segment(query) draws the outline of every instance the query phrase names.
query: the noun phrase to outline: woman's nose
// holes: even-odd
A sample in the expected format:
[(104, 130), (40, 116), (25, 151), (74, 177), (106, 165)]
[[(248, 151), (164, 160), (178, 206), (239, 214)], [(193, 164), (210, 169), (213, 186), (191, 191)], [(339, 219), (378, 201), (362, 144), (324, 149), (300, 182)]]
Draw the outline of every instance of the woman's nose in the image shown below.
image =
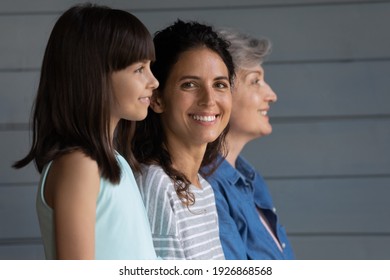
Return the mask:
[(266, 83), (267, 87), (267, 91), (266, 96), (268, 102), (276, 102), (277, 100), (277, 96), (276, 94), (271, 87), (267, 84)]
[(211, 88), (206, 87), (202, 89), (202, 90), (198, 104), (202, 106), (208, 105), (206, 106), (211, 106), (215, 104), (214, 93), (213, 89)]

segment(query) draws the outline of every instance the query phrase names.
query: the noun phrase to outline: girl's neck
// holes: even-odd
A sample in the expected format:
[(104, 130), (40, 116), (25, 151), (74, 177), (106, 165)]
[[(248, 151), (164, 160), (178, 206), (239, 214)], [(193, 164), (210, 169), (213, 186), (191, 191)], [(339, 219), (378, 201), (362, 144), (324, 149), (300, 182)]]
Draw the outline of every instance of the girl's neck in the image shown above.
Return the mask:
[(119, 122), (119, 120), (115, 118), (112, 117), (110, 123), (110, 129), (109, 127), (110, 133), (110, 139), (112, 145), (114, 137), (115, 130)]

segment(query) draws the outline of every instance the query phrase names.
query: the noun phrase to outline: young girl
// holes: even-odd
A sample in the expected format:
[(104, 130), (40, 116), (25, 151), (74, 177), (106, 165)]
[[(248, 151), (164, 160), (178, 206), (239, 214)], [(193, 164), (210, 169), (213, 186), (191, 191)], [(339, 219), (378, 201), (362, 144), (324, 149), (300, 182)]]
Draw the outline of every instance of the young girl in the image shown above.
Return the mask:
[(231, 109), (231, 85), (234, 73), (233, 63), (227, 48), (228, 44), (218, 36), (211, 27), (194, 22), (178, 21), (171, 26), (157, 33), (154, 39), (156, 50), (156, 60), (152, 67), (153, 72), (160, 82), (160, 88), (154, 92), (150, 111), (146, 120), (138, 123), (133, 144), (135, 156), (143, 164), (141, 173), (136, 176), (141, 190), (151, 225), (154, 244), (158, 255), (164, 259), (224, 259), (219, 237), (218, 221), (213, 191), (211, 187), (199, 173), (200, 167), (213, 161), (222, 145)]
[(129, 164), (136, 164), (128, 145), (132, 136), (132, 121), (141, 120), (146, 117), (152, 91), (158, 87), (158, 83), (150, 70), (150, 63), (154, 58), (154, 48), (151, 36), (144, 25), (135, 17), (127, 12), (88, 4), (70, 8), (58, 19), (49, 38), (43, 61), (39, 86), (35, 104), (33, 119), (33, 140), (31, 149), (26, 157), (15, 163), (14, 167), (20, 168), (34, 161), (41, 176), (37, 197), (37, 209), (45, 251), (46, 259), (156, 259), (150, 229), (142, 200)]

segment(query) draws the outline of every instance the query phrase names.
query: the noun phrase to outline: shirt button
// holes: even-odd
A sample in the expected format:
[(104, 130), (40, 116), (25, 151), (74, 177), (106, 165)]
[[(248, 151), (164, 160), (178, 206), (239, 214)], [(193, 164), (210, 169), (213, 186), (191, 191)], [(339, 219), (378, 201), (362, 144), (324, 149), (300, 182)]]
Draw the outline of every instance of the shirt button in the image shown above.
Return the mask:
[(281, 244), (283, 249), (285, 249), (286, 245), (287, 244), (283, 243)]
[(275, 214), (276, 212), (276, 208), (274, 207), (273, 206), (272, 210)]

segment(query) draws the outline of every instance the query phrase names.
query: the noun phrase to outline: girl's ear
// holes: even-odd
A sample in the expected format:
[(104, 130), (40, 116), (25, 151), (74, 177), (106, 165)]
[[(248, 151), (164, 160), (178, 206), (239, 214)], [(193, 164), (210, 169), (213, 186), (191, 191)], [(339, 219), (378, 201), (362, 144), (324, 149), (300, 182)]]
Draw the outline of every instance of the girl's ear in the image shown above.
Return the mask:
[(161, 97), (161, 92), (157, 89), (155, 90), (154, 90), (152, 95), (151, 100), (150, 106), (155, 113), (160, 113), (164, 112), (164, 108), (163, 101)]

